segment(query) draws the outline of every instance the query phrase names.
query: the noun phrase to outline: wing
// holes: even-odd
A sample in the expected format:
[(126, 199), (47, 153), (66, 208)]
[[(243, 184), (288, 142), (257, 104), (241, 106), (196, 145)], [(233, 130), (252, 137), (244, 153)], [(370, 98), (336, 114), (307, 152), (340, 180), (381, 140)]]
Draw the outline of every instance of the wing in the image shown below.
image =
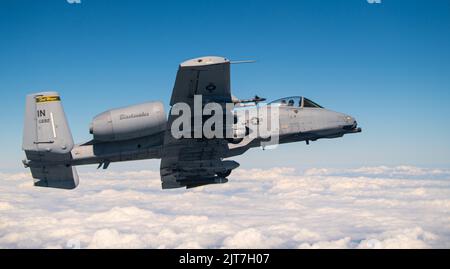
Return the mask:
[(167, 189), (184, 187), (191, 188), (210, 184), (225, 183), (228, 181), (226, 178), (232, 170), (240, 165), (234, 161), (223, 161), (222, 157), (227, 150), (227, 145), (220, 140), (181, 139), (177, 142), (169, 143), (165, 143), (163, 156), (161, 160), (160, 175), (161, 173), (162, 188)]
[[(190, 188), (208, 184), (223, 183), (227, 182), (226, 176), (234, 169), (240, 165), (237, 162), (231, 161), (223, 161), (222, 158), (228, 150), (228, 142), (223, 139), (192, 139), (188, 138), (176, 139), (172, 136), (170, 128), (176, 116), (169, 115), (168, 124), (164, 139), (164, 147), (161, 162), (160, 170), (163, 189), (185, 187)], [(201, 57), (184, 62), (179, 66), (173, 91), (170, 104), (171, 106), (181, 102), (188, 104), (193, 112), (194, 95), (202, 95), (203, 104), (210, 102), (214, 102), (224, 105), (232, 100), (230, 89), (230, 61), (221, 57)]]
[(224, 58), (211, 56), (207, 57), (203, 57), (190, 60), (181, 63), (178, 70), (170, 104), (172, 106), (179, 102), (183, 102), (192, 105), (193, 101), (194, 95), (202, 95), (204, 102), (213, 102), (222, 103), (231, 102), (230, 79), (230, 61)]

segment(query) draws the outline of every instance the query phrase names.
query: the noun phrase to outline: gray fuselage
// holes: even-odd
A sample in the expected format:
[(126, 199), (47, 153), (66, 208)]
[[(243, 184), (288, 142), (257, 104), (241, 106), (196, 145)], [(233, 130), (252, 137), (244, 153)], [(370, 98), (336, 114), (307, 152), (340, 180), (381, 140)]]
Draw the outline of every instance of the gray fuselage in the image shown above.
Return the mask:
[[(352, 117), (345, 114), (332, 111), (318, 107), (301, 107), (295, 106), (283, 105), (279, 107), (279, 144), (289, 143), (303, 141), (315, 141), (322, 138), (337, 138), (349, 133), (356, 133), (362, 131), (357, 126), (356, 120)], [(148, 159), (160, 159), (163, 151), (164, 131), (152, 135), (128, 140), (107, 142), (91, 141), (87, 143), (75, 146), (72, 151), (72, 160), (70, 160), (70, 165), (101, 164), (107, 164), (114, 162)], [(223, 158), (241, 155), (249, 149), (255, 147), (260, 147), (262, 141), (267, 140), (259, 137), (250, 140), (246, 139), (239, 143), (235, 144), (229, 143), (229, 149), (223, 153)], [(269, 120), (269, 117), (260, 119), (262, 121)]]

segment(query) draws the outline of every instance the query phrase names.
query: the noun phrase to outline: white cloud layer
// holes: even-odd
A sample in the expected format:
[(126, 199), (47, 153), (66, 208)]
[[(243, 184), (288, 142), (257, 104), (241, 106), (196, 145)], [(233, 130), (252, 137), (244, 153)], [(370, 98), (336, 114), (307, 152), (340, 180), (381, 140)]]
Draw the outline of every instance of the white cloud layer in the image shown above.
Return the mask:
[(33, 187), (29, 173), (10, 174), (0, 173), (0, 248), (65, 248), (70, 247), (93, 248), (450, 248), (450, 170), (421, 168), (408, 166), (390, 167), (381, 166), (352, 169), (310, 169), (300, 173), (291, 168), (238, 170), (232, 175), (229, 183), (186, 190), (161, 191), (158, 171), (80, 173), (80, 187), (70, 191)]

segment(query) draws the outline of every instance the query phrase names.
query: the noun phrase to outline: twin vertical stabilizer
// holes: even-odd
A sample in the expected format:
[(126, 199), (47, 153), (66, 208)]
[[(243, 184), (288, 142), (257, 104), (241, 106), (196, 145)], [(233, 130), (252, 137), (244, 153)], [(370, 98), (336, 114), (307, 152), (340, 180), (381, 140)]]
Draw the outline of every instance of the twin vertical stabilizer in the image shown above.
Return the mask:
[(72, 159), (71, 152), (74, 146), (73, 140), (61, 102), (60, 95), (56, 92), (43, 92), (27, 95), (26, 100), (25, 118), (22, 147), (26, 154), (27, 160), (23, 161), (25, 165), (30, 167), (36, 186), (49, 187), (67, 189), (74, 189), (78, 184), (78, 176), (75, 168), (70, 165), (70, 160)]

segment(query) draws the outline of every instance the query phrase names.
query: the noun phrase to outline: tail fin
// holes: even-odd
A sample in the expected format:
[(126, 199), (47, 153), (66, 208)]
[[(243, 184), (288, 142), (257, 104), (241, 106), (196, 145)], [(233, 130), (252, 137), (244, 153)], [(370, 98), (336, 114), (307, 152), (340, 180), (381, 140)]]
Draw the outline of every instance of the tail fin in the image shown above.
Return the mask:
[(70, 164), (70, 160), (72, 159), (71, 152), (74, 146), (73, 140), (59, 96), (58, 92), (43, 92), (27, 95), (24, 126), (23, 141), (22, 147), (26, 154), (27, 159), (23, 163), (31, 169), (32, 175), (35, 179), (35, 186), (39, 186), (68, 189), (74, 189), (78, 184), (78, 176), (75, 169)]

